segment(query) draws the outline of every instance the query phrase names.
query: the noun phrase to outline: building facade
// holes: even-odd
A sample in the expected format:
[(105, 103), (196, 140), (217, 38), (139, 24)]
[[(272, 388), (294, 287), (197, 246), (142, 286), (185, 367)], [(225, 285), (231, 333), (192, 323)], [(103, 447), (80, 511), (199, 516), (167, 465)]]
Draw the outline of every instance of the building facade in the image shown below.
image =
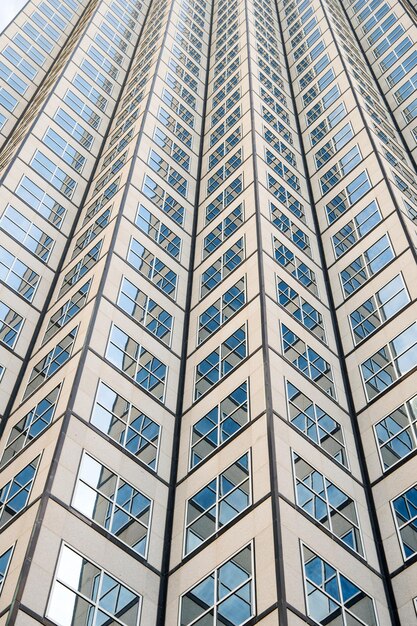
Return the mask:
[(0, 36), (0, 485), (0, 626), (253, 626), (409, 626), (417, 623), (417, 177), (417, 12), (412, 0), (30, 0)]

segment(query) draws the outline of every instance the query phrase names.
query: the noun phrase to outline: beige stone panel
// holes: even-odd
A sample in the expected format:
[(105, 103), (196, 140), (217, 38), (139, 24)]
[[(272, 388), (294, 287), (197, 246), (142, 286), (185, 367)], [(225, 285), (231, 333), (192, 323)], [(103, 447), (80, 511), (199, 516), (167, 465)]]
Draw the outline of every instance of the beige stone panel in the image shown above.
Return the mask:
[(0, 598), (0, 611), (5, 609), (12, 602), (20, 576), (23, 563), (30, 538), (31, 537), (39, 506), (39, 501), (27, 509), (11, 523), (2, 529), (0, 541), (0, 554), (2, 554), (14, 545), (14, 548)]
[(141, 626), (154, 626), (155, 620), (159, 581), (156, 575), (129, 555), (100, 535), (81, 521), (54, 502), (49, 500), (22, 600), (24, 604), (42, 616), (46, 610), (59, 552), (63, 542), (82, 554), (95, 563), (113, 575), (143, 597), (142, 615)]
[(417, 576), (417, 571), (416, 564), (410, 566), (393, 578), (392, 582), (401, 624), (405, 626), (411, 625), (416, 623), (416, 608), (413, 600), (416, 598)]
[(295, 614), (289, 610), (287, 612), (288, 622), (288, 626), (304, 626), (307, 622), (301, 619)]
[(393, 571), (402, 566), (405, 561), (402, 551), (402, 544), (399, 533), (397, 532), (394, 514), (392, 506), (392, 500), (399, 496), (407, 490), (415, 485), (416, 481), (417, 458), (415, 457), (405, 464), (396, 469), (395, 473), (391, 473), (373, 487), (373, 492), (378, 519), (385, 550), (390, 571)]
[(179, 569), (172, 573), (169, 585), (167, 603), (167, 617), (166, 626), (173, 626), (177, 624), (179, 608), (179, 597), (191, 588), (254, 539), (254, 546), (256, 593), (256, 612), (260, 613), (271, 606), (276, 600), (275, 566), (274, 560), (271, 556), (271, 547), (273, 543), (270, 500), (267, 500), (232, 527), (206, 548), (200, 552), (192, 559), (183, 564)]
[(287, 602), (305, 614), (305, 599), (300, 591), (303, 587), (303, 573), (301, 553), (301, 544), (303, 543), (314, 552), (338, 570), (367, 593), (374, 598), (380, 626), (387, 626), (391, 624), (385, 603), (381, 600), (384, 596), (382, 581), (365, 565), (330, 538), (297, 511), (281, 500), (280, 503), (282, 526), (283, 557), (286, 565), (285, 572), (285, 580), (287, 596)]
[[(26, 613), (22, 611), (19, 611), (16, 617), (16, 623), (15, 621), (16, 626), (36, 626), (42, 623), (30, 616)], [(3, 621), (0, 621), (1, 626), (3, 626)], [(4, 622), (4, 624), (6, 624), (6, 622)]]
[[(176, 567), (184, 556), (186, 511), (187, 507), (187, 501), (203, 488), (212, 480), (230, 466), (244, 454), (250, 452), (251, 483), (252, 503), (256, 503), (270, 492), (269, 467), (269, 461), (266, 416), (264, 415), (222, 449), (219, 453), (211, 457), (188, 476), (186, 480), (178, 485), (176, 492), (173, 533), (172, 531), (171, 558), (170, 564), (171, 568)], [(232, 521), (228, 526), (234, 526)]]

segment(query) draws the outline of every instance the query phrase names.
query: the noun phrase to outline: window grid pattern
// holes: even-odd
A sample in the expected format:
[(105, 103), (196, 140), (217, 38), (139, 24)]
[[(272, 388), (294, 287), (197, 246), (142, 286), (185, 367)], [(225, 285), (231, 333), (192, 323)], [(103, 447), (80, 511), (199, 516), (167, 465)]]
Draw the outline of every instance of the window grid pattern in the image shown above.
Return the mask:
[(75, 489), (71, 504), (76, 509), (108, 531), (130, 547), (142, 557), (146, 558), (151, 516), (152, 500), (145, 495), (128, 482), (85, 452), (80, 465)]
[(186, 510), (186, 520), (184, 553), (187, 555), (201, 545), (209, 538), (230, 522), (243, 511), (251, 505), (250, 455), (246, 453), (233, 464), (212, 480), (191, 498), (187, 501)]

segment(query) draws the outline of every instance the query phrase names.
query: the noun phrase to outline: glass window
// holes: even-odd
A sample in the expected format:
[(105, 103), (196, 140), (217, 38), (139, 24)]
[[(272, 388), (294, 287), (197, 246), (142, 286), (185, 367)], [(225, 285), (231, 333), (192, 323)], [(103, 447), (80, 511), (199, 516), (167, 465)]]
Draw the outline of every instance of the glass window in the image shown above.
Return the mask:
[(108, 342), (106, 353), (106, 358), (129, 377), (133, 379), (141, 388), (147, 391), (161, 401), (163, 401), (167, 376), (167, 366), (163, 364), (160, 360), (151, 354), (142, 346), (113, 324)]
[(166, 161), (153, 150), (151, 150), (148, 161), (148, 165), (162, 178), (167, 181), (167, 183), (181, 195), (185, 198), (187, 195), (188, 181)]
[(59, 292), (58, 297), (59, 298), (70, 290), (72, 286), (76, 284), (98, 261), (102, 244), (102, 241), (100, 241), (86, 253), (82, 259), (81, 259), (65, 274), (62, 285)]
[(0, 227), (8, 234), (15, 239), (42, 261), (47, 262), (52, 251), (54, 240), (27, 218), (19, 211), (10, 205), (8, 205), (0, 219)]
[(245, 278), (243, 277), (210, 306), (199, 316), (198, 335), (198, 343), (201, 343), (216, 331), (238, 311), (243, 307), (246, 301), (245, 286)]
[(249, 384), (247, 380), (223, 399), (198, 421), (192, 426), (191, 444), (190, 467), (191, 468), (197, 465), (242, 428), (249, 420), (249, 404), (248, 400), (249, 388)]
[(404, 559), (405, 561), (417, 553), (417, 485), (415, 485), (392, 501), (392, 507), (396, 526)]
[(73, 330), (61, 339), (58, 344), (51, 349), (33, 368), (25, 391), (23, 399), (27, 398), (31, 394), (53, 375), (70, 359), (77, 333), (78, 325)]
[(208, 180), (207, 183), (207, 195), (211, 194), (214, 191), (241, 165), (242, 161), (242, 150), (240, 149), (225, 162)]
[(322, 448), (335, 460), (346, 467), (348, 467), (347, 456), (342, 428), (340, 424), (330, 416), (314, 402), (303, 393), (293, 384), (287, 381), (286, 385), (288, 404), (288, 413), (290, 421), (296, 428), (306, 435), (309, 439)]
[(358, 289), (374, 275), (389, 263), (395, 256), (388, 235), (385, 235), (377, 241), (358, 257), (340, 273), (340, 277), (343, 290), (345, 297), (349, 296)]
[(130, 547), (142, 557), (146, 558), (151, 517), (152, 501), (132, 485), (93, 458), (84, 451), (71, 504), (77, 510), (104, 528), (111, 534)]
[(334, 165), (320, 178), (321, 191), (323, 195), (331, 190), (336, 185), (351, 171), (363, 160), (358, 146), (354, 146)]
[(191, 148), (192, 144), (192, 137), (191, 133), (187, 130), (168, 112), (164, 108), (160, 107), (158, 117), (159, 121), (163, 123), (174, 135), (188, 147)]
[(360, 366), (368, 399), (370, 400), (389, 387), (417, 365), (417, 322), (415, 322), (368, 359)]
[(268, 149), (265, 152), (265, 161), (281, 179), (287, 183), (290, 187), (296, 191), (300, 191), (300, 178)]
[(27, 176), (23, 176), (15, 192), (19, 197), (33, 209), (43, 216), (53, 225), (57, 228), (61, 228), (66, 214), (66, 209), (55, 200), (31, 180)]
[(312, 255), (309, 236), (305, 232), (274, 204), (270, 203), (271, 216), (271, 220), (273, 224), (301, 250), (311, 257)]
[(0, 594), (1, 594), (4, 584), (5, 579), (7, 575), (10, 562), (13, 555), (14, 545), (4, 552), (0, 557)]
[[(36, 11), (31, 14), (31, 19), (36, 25), (40, 27), (41, 31), (49, 37), (54, 41), (58, 41), (60, 37), (60, 33), (46, 20)], [(44, 48), (43, 43), (46, 47), (44, 49), (48, 49), (48, 51), (52, 51), (53, 47), (44, 37), (36, 39)]]
[(95, 129), (98, 129), (101, 119), (99, 115), (95, 112), (78, 96), (72, 91), (69, 89), (63, 99), (63, 100), (69, 107), (91, 126)]
[(0, 488), (0, 527), (2, 527), (20, 512), (27, 506), (41, 456), (39, 456), (20, 471), (8, 482)]
[(221, 211), (229, 206), (232, 201), (243, 191), (243, 179), (241, 175), (233, 181), (215, 198), (205, 207), (205, 220), (207, 224), (221, 213)]
[(77, 239), (74, 247), (72, 252), (71, 259), (72, 260), (82, 252), (96, 237), (100, 235), (102, 231), (108, 224), (110, 220), (111, 211), (112, 207), (111, 207), (100, 214), (89, 228), (82, 233)]
[(318, 292), (315, 273), (300, 259), (288, 248), (273, 236), (274, 257), (278, 264), (285, 268), (296, 279), (313, 294), (317, 296)]
[(51, 621), (62, 626), (71, 626), (80, 619), (84, 622), (87, 618), (92, 626), (99, 626), (99, 624), (119, 624), (125, 626), (138, 626), (141, 606), (141, 596), (129, 589), (107, 572), (67, 546), (63, 544), (56, 571), (46, 615)]
[(154, 134), (154, 142), (158, 145), (177, 163), (186, 171), (189, 171), (190, 167), (190, 157), (186, 151), (173, 141), (167, 134), (163, 132), (160, 128), (156, 127)]
[(90, 150), (94, 139), (92, 134), (87, 131), (84, 127), (77, 122), (63, 109), (59, 108), (55, 114), (54, 119), (59, 126), (80, 143), (85, 149)]
[(349, 318), (355, 343), (358, 343), (377, 330), (379, 326), (392, 317), (410, 302), (410, 298), (401, 274), (395, 277), (368, 299), (357, 309), (350, 314)]
[(61, 386), (62, 385), (58, 385), (35, 405), (26, 415), (15, 424), (11, 430), (0, 462), (0, 466), (3, 466), (21, 450), (28, 445), (46, 429), (52, 421), (55, 411)]
[(169, 345), (171, 340), (171, 335), (173, 324), (173, 317), (163, 308), (127, 279), (123, 277), (119, 293), (118, 305), (134, 319), (146, 328), (150, 332), (155, 335), (165, 343)]
[(77, 184), (66, 172), (57, 166), (48, 158), (39, 151), (37, 150), (30, 164), (35, 171), (48, 181), (59, 191), (68, 198), (72, 197)]
[(91, 283), (91, 278), (75, 292), (70, 299), (65, 302), (50, 318), (45, 333), (42, 343), (43, 345), (48, 341), (78, 313), (86, 304)]
[(201, 545), (210, 537), (231, 521), (251, 504), (251, 498), (250, 455), (246, 453), (230, 466), (206, 485), (186, 502), (186, 520), (184, 554), (187, 555)]
[(242, 263), (245, 257), (245, 253), (244, 238), (242, 237), (230, 248), (223, 253), (217, 260), (202, 273), (201, 280), (201, 298), (206, 295), (219, 284), (237, 267)]
[(267, 178), (267, 182), (268, 188), (278, 201), (291, 211), (295, 216), (305, 223), (305, 216), (304, 207), (299, 200), (298, 200), (280, 183), (268, 173)]
[(56, 132), (53, 129), (49, 128), (43, 138), (43, 143), (49, 147), (52, 151), (77, 172), (81, 173), (85, 163), (86, 159), (83, 155), (66, 141)]
[(143, 412), (104, 383), (100, 381), (90, 421), (97, 428), (122, 446), (146, 465), (156, 471), (158, 460), (158, 454), (161, 432), (161, 427)]
[(11, 62), (14, 68), (19, 69), (25, 76), (31, 80), (33, 80), (37, 74), (37, 70), (23, 57), (10, 45), (3, 49), (2, 55)]
[[(26, 22), (22, 28), (23, 32), (27, 35), (36, 43), (46, 52), (49, 53), (53, 50), (53, 44), (45, 37), (34, 27), (32, 22)], [(33, 21), (36, 23), (34, 16), (39, 14), (34, 13), (32, 16)], [(43, 65), (43, 60), (38, 64)], [(17, 35), (14, 41), (17, 42)], [(44, 25), (47, 25), (46, 21)], [(48, 36), (50, 34), (47, 32)], [(49, 27), (52, 28), (52, 26)]]
[(21, 95), (24, 95), (29, 85), (24, 81), (7, 66), (2, 62), (0, 60), (0, 78), (4, 80), (11, 88)]
[(415, 396), (405, 403), (401, 405), (374, 426), (375, 434), (380, 453), (381, 460), (384, 471), (412, 453), (417, 447), (417, 396)]
[(200, 623), (206, 626), (213, 626), (224, 623), (230, 626), (239, 626), (245, 623), (255, 614), (253, 570), (252, 557), (252, 546), (249, 544), (234, 556), (213, 571), (181, 597), (180, 620), (180, 626), (196, 626)]
[(12, 96), (7, 90), (2, 87), (0, 87), (0, 105), (2, 105), (7, 111), (12, 112), (15, 108), (16, 107), (18, 102), (17, 99)]
[(375, 199), (362, 210), (351, 220), (336, 233), (332, 238), (336, 258), (341, 256), (376, 226), (382, 219), (379, 207)]
[(18, 293), (24, 298), (30, 302), (33, 298), (37, 287), (40, 281), (40, 276), (8, 251), (4, 247), (0, 246), (0, 279), (12, 289)]
[(141, 231), (145, 233), (172, 257), (179, 260), (180, 256), (182, 242), (180, 237), (152, 214), (146, 207), (140, 204), (138, 208), (135, 220), (135, 223)]
[(176, 295), (177, 279), (177, 274), (149, 251), (140, 243), (132, 237), (127, 257), (128, 262), (140, 273), (156, 285), (164, 293), (174, 299)]
[(349, 626), (355, 624), (366, 626), (379, 626), (375, 610), (373, 599), (339, 571), (305, 546), (302, 546), (302, 551), (304, 568), (305, 590), (308, 616), (318, 623), (324, 626), (333, 623), (337, 623), (341, 626)]
[(142, 191), (146, 197), (150, 200), (159, 208), (167, 214), (172, 220), (180, 225), (183, 225), (184, 219), (184, 207), (176, 200), (171, 196), (167, 192), (164, 188), (154, 181), (149, 176), (145, 176)]
[(326, 204), (325, 208), (329, 224), (331, 224), (351, 206), (366, 194), (371, 188), (371, 183), (365, 170), (357, 176), (352, 182), (347, 185), (344, 189), (340, 190), (336, 196)]
[(331, 365), (326, 361), (320, 355), (297, 336), (289, 328), (282, 324), (281, 327), (283, 351), (284, 356), (301, 372), (314, 382), (333, 398), (337, 397), (334, 383)]
[(215, 250), (243, 224), (243, 206), (240, 204), (228, 214), (228, 216), (218, 223), (216, 227), (205, 236), (203, 243), (203, 259), (207, 258)]
[(278, 303), (287, 310), (290, 314), (307, 328), (311, 332), (323, 342), (327, 344), (322, 315), (310, 303), (305, 300), (291, 287), (283, 280), (278, 278), (277, 283), (278, 299)]
[(236, 368), (247, 355), (247, 350), (246, 327), (242, 326), (231, 335), (217, 348), (204, 359), (196, 366), (194, 398), (196, 400), (208, 391), (215, 384), (231, 371)]
[(19, 314), (8, 306), (4, 302), (0, 301), (0, 343), (12, 349), (13, 349), (15, 345), (24, 322), (24, 318)]
[(100, 111), (105, 111), (108, 102), (106, 98), (80, 75), (76, 74), (72, 82), (75, 87), (89, 100), (98, 107)]
[(294, 452), (293, 457), (296, 497), (297, 505), (326, 528), (353, 550), (363, 556), (364, 554), (355, 501), (341, 490), (325, 476), (319, 472)]

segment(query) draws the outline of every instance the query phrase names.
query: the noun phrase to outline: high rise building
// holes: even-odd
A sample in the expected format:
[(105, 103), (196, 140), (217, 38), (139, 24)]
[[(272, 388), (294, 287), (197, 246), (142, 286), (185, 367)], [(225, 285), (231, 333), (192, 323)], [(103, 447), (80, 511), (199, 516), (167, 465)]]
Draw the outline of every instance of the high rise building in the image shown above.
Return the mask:
[(30, 0), (0, 36), (0, 442), (0, 626), (314, 626), (411, 626), (417, 623), (417, 75), (417, 6), (415, 0)]

